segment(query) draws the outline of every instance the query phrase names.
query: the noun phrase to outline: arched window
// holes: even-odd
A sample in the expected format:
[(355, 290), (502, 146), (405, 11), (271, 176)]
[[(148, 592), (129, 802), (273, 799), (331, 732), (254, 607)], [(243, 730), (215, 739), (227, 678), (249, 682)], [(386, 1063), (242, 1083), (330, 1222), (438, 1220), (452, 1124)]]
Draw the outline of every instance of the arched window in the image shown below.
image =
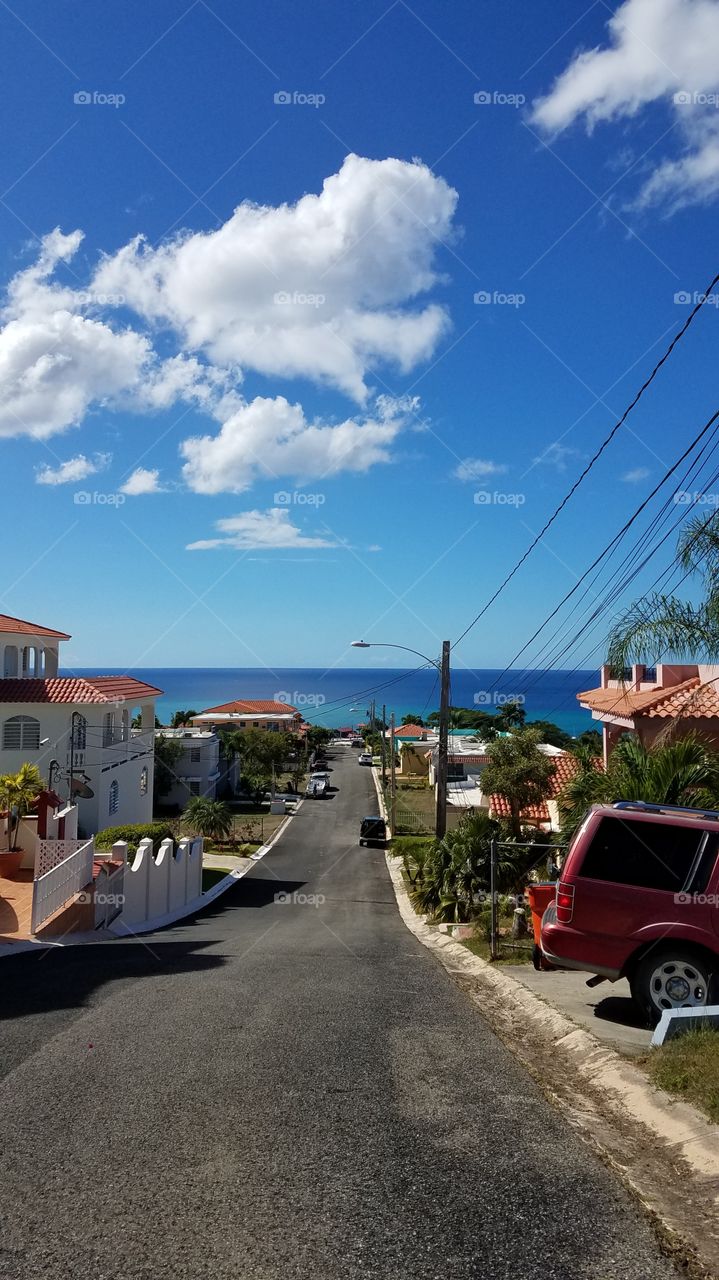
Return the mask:
[(40, 743), (40, 724), (38, 720), (29, 716), (19, 715), (6, 719), (3, 726), (3, 748), (10, 750), (38, 750)]
[(84, 716), (76, 714), (71, 722), (73, 737), (74, 750), (86, 750), (87, 726), (87, 721)]
[(18, 674), (18, 649), (16, 645), (6, 645), (4, 653), (4, 678), (16, 678)]
[(119, 805), (119, 784), (115, 779), (111, 784), (109, 790), (109, 803), (108, 810), (110, 815), (113, 815), (117, 813)]
[(114, 712), (109, 712), (104, 715), (103, 730), (103, 747), (108, 747), (112, 745), (114, 740)]
[(140, 776), (140, 793), (143, 797), (147, 794), (148, 788), (148, 771), (147, 767), (143, 767)]

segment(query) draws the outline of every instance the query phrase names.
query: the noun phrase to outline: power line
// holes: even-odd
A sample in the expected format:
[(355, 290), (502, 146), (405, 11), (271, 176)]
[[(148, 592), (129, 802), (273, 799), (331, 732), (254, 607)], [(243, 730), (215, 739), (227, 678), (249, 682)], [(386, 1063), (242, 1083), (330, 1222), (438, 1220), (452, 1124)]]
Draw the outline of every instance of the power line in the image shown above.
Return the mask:
[(719, 273), (717, 273), (666, 350), (621, 416), (555, 510), (520, 558), (479, 612), (453, 644), (454, 649), (476, 625), (510, 582), (549, 529), (602, 455), (655, 378), (689, 328), (719, 280)]

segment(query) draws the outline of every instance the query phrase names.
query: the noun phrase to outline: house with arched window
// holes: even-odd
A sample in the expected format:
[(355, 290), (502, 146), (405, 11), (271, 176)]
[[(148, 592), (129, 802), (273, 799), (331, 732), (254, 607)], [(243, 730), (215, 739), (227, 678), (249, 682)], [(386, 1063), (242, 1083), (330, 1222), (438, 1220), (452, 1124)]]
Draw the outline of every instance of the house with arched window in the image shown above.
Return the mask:
[(64, 676), (60, 674), (59, 644), (70, 638), (69, 634), (5, 615), (0, 615), (0, 774), (15, 773), (23, 763), (36, 763), (43, 778), (59, 796), (78, 805), (80, 829), (88, 836), (112, 825), (151, 821), (153, 803), (155, 700), (162, 690), (126, 675)]

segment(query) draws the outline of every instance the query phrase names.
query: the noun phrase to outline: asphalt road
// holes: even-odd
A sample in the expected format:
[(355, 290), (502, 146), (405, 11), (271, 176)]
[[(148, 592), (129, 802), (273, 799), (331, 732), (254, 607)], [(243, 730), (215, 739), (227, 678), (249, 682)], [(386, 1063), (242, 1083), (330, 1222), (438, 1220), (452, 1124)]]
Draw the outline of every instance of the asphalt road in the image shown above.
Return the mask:
[(490, 1280), (661, 1280), (676, 1274), (627, 1194), (552, 1109), (474, 1007), (400, 921), (381, 852), (357, 847), (358, 819), (376, 808), (371, 778), (348, 747), (345, 758), (331, 761), (340, 790), (325, 800), (307, 801), (273, 851), (239, 885), (191, 922), (143, 940), (26, 955), (0, 961), (2, 1171), (0, 1175), (0, 1276), (16, 1280), (91, 1277), (95, 1280), (224, 1280), (486, 1277)]

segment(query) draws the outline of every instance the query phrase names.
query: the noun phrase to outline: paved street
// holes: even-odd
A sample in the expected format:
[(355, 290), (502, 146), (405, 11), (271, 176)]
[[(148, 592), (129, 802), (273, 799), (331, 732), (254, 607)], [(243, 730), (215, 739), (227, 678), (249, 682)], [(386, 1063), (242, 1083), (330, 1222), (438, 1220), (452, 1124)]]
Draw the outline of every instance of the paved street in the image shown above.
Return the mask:
[(144, 940), (18, 957), (2, 963), (2, 1218), (0, 1276), (11, 1278), (122, 1280), (223, 1280), (485, 1277), (489, 1280), (659, 1280), (676, 1274), (628, 1196), (551, 1107), (429, 952), (407, 931), (398, 916), (382, 853), (356, 846), (359, 817), (377, 808), (370, 776), (349, 749), (332, 762), (337, 790), (329, 799), (306, 802), (275, 849), (232, 890), (193, 921)]

